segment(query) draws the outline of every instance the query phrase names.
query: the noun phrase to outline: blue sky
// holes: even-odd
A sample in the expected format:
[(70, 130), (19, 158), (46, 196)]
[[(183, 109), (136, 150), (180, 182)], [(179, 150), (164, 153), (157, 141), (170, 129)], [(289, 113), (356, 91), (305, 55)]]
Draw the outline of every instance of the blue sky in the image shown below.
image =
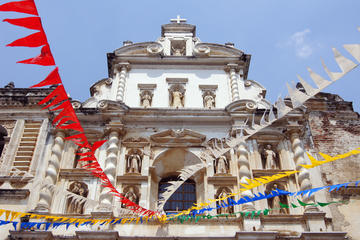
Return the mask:
[[(291, 0), (252, 0), (245, 1), (183, 0), (179, 1), (159, 0), (150, 1), (144, 0), (121, 1), (117, 0), (95, 1), (75, 0), (35, 0), (56, 62), (59, 67), (63, 82), (71, 98), (83, 101), (89, 97), (89, 87), (98, 80), (107, 77), (106, 53), (121, 47), (124, 40), (130, 40), (134, 42), (151, 41), (156, 40), (160, 35), (160, 27), (179, 14), (197, 27), (197, 36), (204, 42), (213, 42), (217, 43), (234, 42), (236, 47), (253, 56), (248, 78), (258, 81), (267, 88), (267, 98), (272, 102), (281, 94), (286, 95), (286, 82), (297, 81), (296, 73), (310, 81), (306, 66), (328, 78), (321, 66), (322, 57), (333, 72), (338, 70), (330, 48), (335, 47), (351, 59), (350, 55), (342, 48), (342, 44), (360, 43), (360, 32), (356, 30), (360, 25), (360, 1), (356, 0)], [(5, 23), (0, 23), (0, 87), (13, 80), (17, 87), (28, 87), (44, 79), (52, 68), (30, 65), (16, 64), (17, 61), (33, 57), (39, 54), (40, 49), (20, 48), (10, 48), (5, 45), (34, 31), (28, 30)], [(360, 98), (358, 93), (360, 84), (360, 68), (352, 71), (342, 79), (325, 89), (326, 92), (337, 93), (347, 101), (353, 101), (356, 110), (360, 112)], [(0, 13), (0, 19), (28, 16), (24, 14), (9, 13)], [(0, 3), (9, 2), (0, 0)]]

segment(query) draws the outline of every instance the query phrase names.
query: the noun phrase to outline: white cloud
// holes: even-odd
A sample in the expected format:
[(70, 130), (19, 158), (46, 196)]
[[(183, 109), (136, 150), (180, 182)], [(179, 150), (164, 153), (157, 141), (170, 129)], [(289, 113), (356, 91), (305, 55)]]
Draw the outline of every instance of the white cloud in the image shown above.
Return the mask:
[(313, 48), (312, 47), (307, 39), (307, 35), (311, 33), (311, 30), (309, 29), (305, 29), (305, 30), (298, 32), (295, 33), (290, 37), (289, 44), (290, 45), (295, 47), (295, 52), (298, 57), (302, 58), (306, 58), (310, 56), (313, 52)]

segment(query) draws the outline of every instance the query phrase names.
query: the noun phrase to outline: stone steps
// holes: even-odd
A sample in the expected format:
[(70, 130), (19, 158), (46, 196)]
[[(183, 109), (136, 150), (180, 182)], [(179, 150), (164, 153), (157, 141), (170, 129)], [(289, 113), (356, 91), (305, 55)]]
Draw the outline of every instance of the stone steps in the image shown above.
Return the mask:
[(20, 140), (19, 146), (17, 150), (13, 164), (13, 168), (14, 167), (19, 170), (24, 171), (28, 171), (30, 168), (31, 163), (33, 155), (35, 149), (38, 136), (41, 125), (41, 122), (32, 122), (26, 121), (24, 127), (23, 135), (22, 136)]

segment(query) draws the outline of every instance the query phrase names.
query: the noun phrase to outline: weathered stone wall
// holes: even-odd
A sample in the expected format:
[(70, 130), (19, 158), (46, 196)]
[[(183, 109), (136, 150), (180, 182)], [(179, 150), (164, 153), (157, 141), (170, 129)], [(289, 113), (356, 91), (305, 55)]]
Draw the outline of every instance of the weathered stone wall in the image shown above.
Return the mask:
[[(308, 119), (315, 151), (324, 153), (332, 156), (345, 153), (356, 148), (360, 147), (360, 115), (352, 110), (352, 103), (344, 101), (336, 95), (321, 93), (316, 100), (312, 100), (307, 103), (308, 111), (309, 109)], [(330, 206), (334, 226), (334, 230), (349, 232), (349, 239), (360, 239), (360, 229), (355, 227), (360, 225), (360, 221), (358, 217), (360, 206), (360, 188), (353, 187), (352, 189), (326, 195), (328, 200), (349, 200), (349, 204), (334, 205)], [(324, 185), (342, 183), (350, 181), (355, 181), (360, 179), (360, 155), (357, 155), (325, 164), (320, 167), (321, 177)], [(322, 160), (320, 156), (319, 160)]]

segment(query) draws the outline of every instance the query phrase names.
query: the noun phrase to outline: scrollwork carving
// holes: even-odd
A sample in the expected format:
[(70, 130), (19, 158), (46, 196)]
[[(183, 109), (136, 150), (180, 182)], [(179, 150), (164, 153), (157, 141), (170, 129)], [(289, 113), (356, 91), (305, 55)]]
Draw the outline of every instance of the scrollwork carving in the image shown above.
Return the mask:
[(158, 55), (162, 54), (163, 50), (163, 46), (159, 43), (153, 43), (147, 46), (147, 51), (149, 55)]
[(207, 45), (199, 43), (200, 44), (196, 44), (194, 48), (194, 55), (197, 56), (208, 56), (210, 53), (210, 47), (207, 46)]

